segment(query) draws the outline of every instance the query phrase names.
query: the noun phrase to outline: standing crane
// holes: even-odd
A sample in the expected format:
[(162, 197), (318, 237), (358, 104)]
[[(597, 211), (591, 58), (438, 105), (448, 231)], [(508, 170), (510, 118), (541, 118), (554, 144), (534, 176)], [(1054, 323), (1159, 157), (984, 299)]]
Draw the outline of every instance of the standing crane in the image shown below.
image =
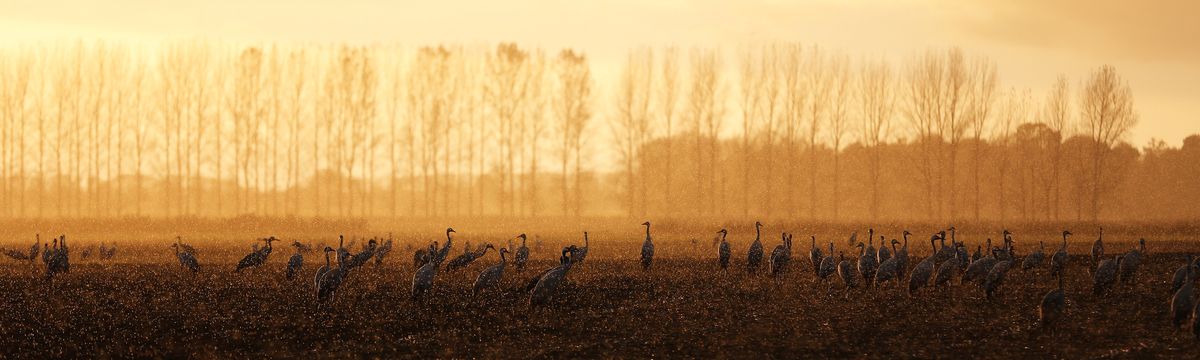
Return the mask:
[(1125, 254), (1119, 269), (1119, 279), (1123, 282), (1127, 282), (1131, 281), (1137, 270), (1140, 264), (1140, 259), (1145, 250), (1146, 241), (1142, 237), (1139, 241), (1140, 247), (1132, 250)]
[(829, 275), (833, 274), (837, 269), (837, 265), (833, 257), (834, 250), (834, 246), (832, 241), (830, 241), (828, 254), (822, 259), (819, 267), (816, 273), (818, 278), (823, 279), (827, 279)]
[(726, 239), (728, 231), (723, 228), (718, 233), (720, 236), (720, 243), (718, 247), (718, 260), (721, 270), (727, 270), (729, 263), (731, 255), (731, 250), (730, 245)]
[(762, 225), (761, 222), (755, 221), (756, 234), (756, 238), (749, 248), (747, 256), (747, 271), (754, 274), (761, 265), (764, 253), (764, 249), (761, 240), (761, 229)]
[[(348, 269), (340, 263), (338, 267), (327, 270), (322, 277), (318, 280), (317, 295), (317, 299), (319, 303), (327, 301), (333, 296), (344, 280), (348, 270)], [(330, 249), (326, 251), (333, 251)]]
[(585, 244), (582, 248), (578, 248), (577, 253), (572, 255), (573, 259), (572, 261), (577, 264), (582, 264), (586, 258), (590, 245), (589, 241), (588, 232), (584, 230), (583, 235)]
[(790, 263), (791, 249), (791, 236), (786, 233), (782, 233), (782, 243), (774, 248), (770, 260), (770, 274), (773, 276), (777, 276), (786, 270), (787, 265)]
[(1103, 228), (1099, 226), (1099, 234), (1097, 239), (1093, 243), (1091, 250), (1091, 255), (1093, 264), (1099, 264), (1097, 263), (1102, 260), (1105, 254), (1104, 250), (1103, 237)]
[(897, 260), (897, 273), (896, 275), (898, 279), (902, 279), (906, 275), (907, 267), (909, 261), (908, 240), (911, 233), (907, 230), (903, 230), (903, 245), (900, 249), (896, 251), (894, 256)]
[(521, 240), (521, 245), (517, 249), (514, 258), (514, 264), (518, 271), (523, 271), (528, 261), (530, 255), (530, 251), (526, 244), (527, 238), (526, 234), (523, 233), (518, 236)]
[[(858, 271), (863, 278), (864, 284), (869, 286), (873, 280), (878, 266), (878, 263), (876, 257), (876, 253), (869, 248), (865, 248), (863, 243), (856, 244), (860, 251), (860, 255), (858, 261)], [(868, 239), (869, 242), (873, 240)]]
[(1040, 324), (1043, 328), (1049, 326), (1060, 318), (1065, 306), (1065, 299), (1063, 287), (1063, 278), (1060, 274), (1058, 277), (1058, 287), (1045, 295), (1042, 300), (1039, 307), (1039, 320)]
[(303, 244), (296, 240), (292, 245), (296, 250), (294, 254), (288, 260), (286, 271), (286, 280), (292, 280), (303, 266), (303, 257), (302, 252)]
[(393, 247), (393, 239), (391, 234), (389, 232), (389, 238), (376, 250), (375, 255), (375, 265), (378, 266), (382, 264), (384, 257), (390, 253)]
[[(653, 259), (655, 249), (650, 232), (650, 222), (646, 220), (642, 225), (646, 227), (646, 236), (641, 249), (641, 263), (644, 270), (649, 270)], [(568, 263), (574, 259), (569, 259)]]
[(850, 261), (844, 259), (844, 252), (839, 252), (839, 258), (840, 260), (837, 266), (837, 272), (847, 290), (848, 289), (856, 287), (858, 282), (858, 274), (856, 274), (853, 266)]
[(268, 237), (270, 238), (260, 239), (266, 243), (265, 247), (261, 248), (260, 250), (254, 251), (242, 258), (237, 265), (235, 272), (239, 272), (243, 269), (250, 267), (257, 267), (265, 263), (272, 251), (272, 242), (279, 241), (274, 237)]
[(1045, 256), (1045, 246), (1044, 241), (1039, 241), (1040, 245), (1038, 250), (1026, 256), (1022, 263), (1022, 270), (1026, 270), (1037, 267), (1041, 265)]
[[(1184, 324), (1192, 311), (1194, 286), (1193, 276), (1191, 268), (1192, 256), (1188, 254), (1188, 266), (1185, 266), (1185, 278), (1187, 279), (1184, 283), (1173, 295), (1171, 301), (1172, 324), (1174, 329), (1177, 329)], [(1200, 321), (1200, 319), (1193, 319), (1193, 321)]]
[[(809, 256), (810, 262), (814, 270), (814, 273), (818, 273), (820, 270), (820, 264), (824, 257), (822, 253), (820, 248), (815, 245), (815, 235), (810, 235), (811, 244)], [(832, 256), (832, 253), (828, 255)]]
[(928, 285), (931, 276), (934, 270), (937, 250), (936, 243), (939, 238), (940, 234), (935, 234), (930, 238), (931, 250), (930, 255), (917, 264), (910, 273), (909, 280), (909, 294), (912, 295), (920, 288)]
[[(530, 291), (530, 295), (529, 302), (530, 306), (544, 305), (556, 291), (558, 287), (563, 281), (567, 273), (570, 269), (573, 261), (570, 256), (572, 250), (569, 248), (564, 249), (561, 257), (564, 260), (562, 264), (547, 271), (537, 278), (536, 284)], [(644, 224), (649, 228), (649, 221)]]
[(508, 248), (507, 247), (499, 249), (500, 262), (483, 270), (477, 278), (473, 286), (473, 294), (477, 295), (482, 291), (494, 288), (501, 280), (507, 263), (505, 255), (509, 252)]
[(326, 246), (323, 250), (325, 256), (326, 262), (322, 267), (318, 268), (315, 274), (314, 279), (314, 288), (319, 289), (324, 276), (326, 275), (331, 268), (331, 261), (330, 254), (336, 252), (332, 247)]
[(198, 272), (200, 267), (197, 260), (193, 254), (193, 253), (185, 251), (181, 251), (181, 246), (178, 242), (170, 246), (174, 248), (175, 254), (180, 264), (180, 266), (192, 271), (193, 273)]
[(1093, 280), (1093, 294), (1098, 296), (1102, 294), (1111, 287), (1116, 280), (1119, 265), (1123, 258), (1120, 256), (1115, 256), (1113, 260), (1104, 259), (1098, 265)]
[(1067, 239), (1072, 233), (1065, 229), (1062, 234), (1063, 242), (1059, 250), (1054, 253), (1051, 258), (1051, 276), (1058, 276), (1064, 272), (1068, 260), (1067, 243)]

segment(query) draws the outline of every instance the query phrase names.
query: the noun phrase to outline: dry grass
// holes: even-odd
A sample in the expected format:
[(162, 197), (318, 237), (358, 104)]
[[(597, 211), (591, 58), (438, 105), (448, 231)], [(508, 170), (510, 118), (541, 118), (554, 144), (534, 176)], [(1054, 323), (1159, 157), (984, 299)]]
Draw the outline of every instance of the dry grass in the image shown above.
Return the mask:
[[(1048, 330), (1036, 329), (1036, 304), (1054, 285), (1044, 268), (1029, 273), (1014, 268), (996, 300), (986, 301), (981, 290), (972, 285), (925, 291), (914, 299), (893, 288), (845, 290), (838, 284), (815, 283), (807, 259), (810, 232), (844, 250), (851, 226), (790, 227), (768, 224), (763, 240), (768, 250), (778, 244), (780, 229), (797, 232), (792, 271), (778, 279), (748, 275), (739, 269), (754, 228), (743, 223), (729, 227), (735, 254), (731, 273), (717, 271), (711, 238), (722, 222), (655, 225), (659, 259), (649, 273), (634, 263), (641, 237), (640, 221), (590, 220), (581, 222), (549, 221), (522, 228), (518, 220), (454, 224), (458, 232), (452, 254), (461, 252), (463, 242), (500, 244), (520, 231), (529, 232), (535, 261), (523, 274), (509, 266), (500, 292), (473, 298), (469, 287), (480, 270), (498, 260), (493, 252), (465, 270), (438, 276), (432, 296), (422, 302), (409, 302), (412, 245), (441, 239), (445, 225), (432, 223), (392, 224), (294, 222), (263, 224), (248, 219), (246, 224), (196, 222), (188, 224), (62, 224), (54, 229), (31, 223), (9, 225), (3, 246), (28, 249), (33, 231), (65, 231), (72, 241), (72, 272), (49, 281), (22, 262), (0, 261), (0, 345), (11, 358), (38, 358), (72, 356), (157, 357), (352, 356), (412, 357), (743, 357), (747, 355), (857, 357), (941, 357), (970, 354), (981, 357), (1045, 357), (1090, 358), (1103, 356), (1190, 357), (1200, 351), (1200, 342), (1168, 327), (1169, 279), (1187, 252), (1200, 252), (1194, 230), (1185, 226), (1109, 225), (1105, 235), (1110, 253), (1127, 250), (1138, 237), (1148, 237), (1149, 254), (1135, 283), (1119, 285), (1111, 297), (1093, 297), (1085, 255), (1095, 231), (1077, 226), (1066, 284), (1068, 304), (1065, 320)], [(234, 275), (233, 264), (248, 251), (252, 238), (273, 234), (286, 239), (336, 245), (335, 229), (361, 236), (386, 236), (388, 229), (396, 233), (397, 247), (381, 268), (369, 265), (352, 273), (329, 308), (314, 306), (312, 276), (320, 255), (309, 254), (301, 277), (292, 283), (284, 279), (284, 265), (292, 249), (280, 245), (263, 268)], [(590, 229), (593, 249), (588, 261), (570, 272), (569, 282), (548, 308), (528, 309), (527, 294), (517, 289), (535, 273), (549, 266), (562, 244), (582, 242), (577, 230)], [(194, 275), (178, 269), (167, 243), (180, 233), (200, 250), (201, 273)], [(1016, 228), (1017, 249), (1026, 254), (1043, 238), (1050, 253), (1057, 247), (1057, 226)], [(115, 261), (82, 260), (78, 254), (100, 241), (116, 242), (120, 249)], [(926, 253), (928, 235), (920, 235), (910, 245), (918, 259)], [(957, 234), (973, 248), (984, 234), (967, 231)], [(914, 233), (929, 234), (933, 226), (912, 229)], [(890, 240), (899, 228), (883, 227)]]

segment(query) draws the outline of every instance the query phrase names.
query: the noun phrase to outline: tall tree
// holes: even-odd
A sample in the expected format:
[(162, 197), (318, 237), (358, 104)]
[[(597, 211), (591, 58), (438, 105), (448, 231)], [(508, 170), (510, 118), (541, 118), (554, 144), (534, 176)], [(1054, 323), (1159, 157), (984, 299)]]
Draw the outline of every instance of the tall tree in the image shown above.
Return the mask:
[(1043, 109), (1042, 118), (1050, 129), (1055, 133), (1057, 140), (1053, 145), (1052, 168), (1048, 175), (1049, 191), (1053, 201), (1050, 202), (1051, 218), (1056, 221), (1060, 220), (1060, 183), (1062, 155), (1062, 142), (1071, 134), (1067, 133), (1073, 128), (1071, 121), (1071, 110), (1069, 82), (1065, 75), (1059, 75), (1047, 94)]
[[(637, 196), (639, 188), (636, 169), (638, 158), (647, 135), (653, 82), (653, 52), (648, 49), (639, 49), (629, 53), (623, 66), (619, 84), (616, 90), (615, 118), (610, 122), (614, 135), (619, 145), (618, 152), (625, 166), (625, 203), (628, 215), (633, 216), (639, 208)], [(642, 185), (645, 181), (643, 176)]]
[(989, 59), (979, 58), (972, 63), (968, 96), (964, 117), (969, 120), (969, 126), (972, 132), (974, 142), (973, 157), (973, 215), (976, 222), (980, 221), (981, 185), (980, 167), (983, 163), (983, 154), (985, 141), (982, 137), (988, 126), (995, 94), (997, 73), (995, 63)]
[(867, 60), (863, 62), (858, 81), (858, 94), (862, 121), (860, 130), (861, 142), (870, 150), (869, 172), (871, 199), (870, 216), (872, 221), (879, 220), (879, 178), (881, 174), (881, 147), (886, 141), (886, 137), (889, 133), (896, 100), (894, 80), (891, 67), (885, 62), (881, 60), (873, 61)]
[[(580, 213), (579, 204), (580, 189), (581, 152), (583, 133), (591, 116), (590, 100), (592, 81), (587, 59), (584, 54), (567, 49), (560, 52), (556, 62), (557, 85), (553, 104), (553, 108), (559, 120), (558, 130), (561, 137), (561, 176), (562, 216), (572, 214), (577, 217)], [(574, 185), (575, 199), (571, 199), (568, 191), (569, 163), (573, 158), (575, 162)]]
[(1083, 127), (1089, 134), (1094, 144), (1092, 159), (1092, 181), (1091, 204), (1092, 221), (1098, 221), (1101, 209), (1101, 197), (1106, 190), (1104, 182), (1105, 161), (1115, 144), (1124, 137), (1137, 122), (1139, 117), (1135, 110), (1132, 91), (1126, 80), (1120, 77), (1112, 65), (1104, 65), (1092, 73), (1080, 92), (1080, 108)]

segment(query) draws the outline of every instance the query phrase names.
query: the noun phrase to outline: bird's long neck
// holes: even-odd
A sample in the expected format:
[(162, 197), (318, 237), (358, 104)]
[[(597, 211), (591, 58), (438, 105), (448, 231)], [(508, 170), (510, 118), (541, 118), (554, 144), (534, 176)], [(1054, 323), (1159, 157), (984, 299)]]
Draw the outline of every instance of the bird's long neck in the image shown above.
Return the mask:
[(650, 231), (650, 225), (648, 224), (647, 223), (645, 232), (646, 236), (647, 241), (648, 240), (651, 238)]
[(758, 242), (760, 241), (761, 237), (761, 226), (756, 224), (756, 237), (755, 241)]

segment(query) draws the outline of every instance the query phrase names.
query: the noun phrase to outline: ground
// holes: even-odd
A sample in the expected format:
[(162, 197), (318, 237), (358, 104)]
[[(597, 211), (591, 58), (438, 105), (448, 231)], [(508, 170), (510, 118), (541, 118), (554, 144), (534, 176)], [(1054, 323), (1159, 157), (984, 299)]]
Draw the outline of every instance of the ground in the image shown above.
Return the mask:
[[(948, 356), (1092, 358), (1106, 356), (1189, 358), (1200, 352), (1200, 343), (1189, 333), (1171, 330), (1168, 315), (1170, 277), (1188, 252), (1200, 251), (1190, 227), (1106, 227), (1105, 239), (1109, 254), (1126, 252), (1140, 236), (1148, 238), (1148, 253), (1135, 280), (1100, 298), (1091, 294), (1089, 247), (1096, 231), (1076, 224), (1066, 281), (1067, 309), (1063, 320), (1044, 330), (1036, 325), (1036, 307), (1043, 295), (1057, 285), (1044, 268), (1012, 271), (996, 299), (988, 301), (974, 284), (922, 290), (915, 298), (891, 286), (847, 291), (840, 284), (815, 281), (808, 261), (809, 233), (843, 251), (852, 226), (766, 226), (763, 241), (769, 255), (783, 228), (797, 233), (791, 270), (778, 278), (746, 274), (742, 265), (754, 228), (747, 224), (667, 224), (654, 229), (659, 258), (644, 272), (636, 261), (642, 239), (640, 221), (579, 221), (579, 229), (590, 228), (593, 247), (587, 261), (575, 268), (549, 306), (531, 309), (522, 285), (537, 272), (551, 266), (561, 245), (583, 242), (571, 225), (544, 225), (522, 230), (517, 221), (459, 226), (452, 255), (460, 254), (463, 242), (503, 244), (520, 231), (530, 232), (534, 259), (524, 273), (509, 265), (500, 291), (471, 296), (471, 285), (481, 269), (499, 261), (494, 251), (461, 271), (438, 274), (431, 296), (416, 302), (410, 300), (413, 246), (443, 239), (444, 224), (409, 224), (386, 229), (376, 225), (313, 224), (301, 231), (245, 231), (245, 227), (199, 224), (182, 235), (198, 249), (202, 270), (196, 275), (179, 268), (168, 245), (177, 232), (155, 226), (90, 225), (64, 226), (73, 252), (71, 273), (47, 279), (42, 265), (0, 260), (0, 357), (39, 358), (72, 356), (245, 358), (262, 355), (277, 357), (585, 357), (944, 357)], [(381, 266), (368, 265), (351, 273), (331, 304), (319, 307), (314, 300), (313, 271), (324, 261), (319, 252), (306, 254), (304, 270), (296, 280), (286, 281), (284, 271), (292, 240), (336, 246), (336, 233), (325, 226), (350, 228), (349, 237), (396, 235), (397, 247)], [(233, 273), (235, 261), (248, 252), (253, 238), (274, 234), (284, 238), (262, 268)], [(1061, 244), (1054, 226), (1014, 230), (1019, 254), (1029, 254), (1044, 239), (1048, 255)], [(735, 260), (729, 272), (718, 271), (711, 237), (720, 227), (729, 225)], [(10, 226), (3, 246), (28, 249), (35, 224)], [(81, 259), (81, 251), (102, 242), (118, 244), (119, 253), (114, 260)], [(928, 235), (934, 227), (914, 229), (910, 246), (915, 261), (928, 254)], [(999, 228), (957, 234), (972, 247), (986, 236), (999, 237)], [(900, 230), (893, 226), (879, 229), (890, 238)]]

